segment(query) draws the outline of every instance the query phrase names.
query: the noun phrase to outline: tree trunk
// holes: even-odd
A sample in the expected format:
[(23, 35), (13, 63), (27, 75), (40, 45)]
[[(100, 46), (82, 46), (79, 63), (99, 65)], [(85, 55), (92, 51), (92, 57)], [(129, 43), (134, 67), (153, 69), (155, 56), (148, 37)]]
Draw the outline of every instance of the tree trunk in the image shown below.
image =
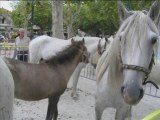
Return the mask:
[(69, 21), (67, 21), (67, 29), (68, 39), (74, 36), (73, 25), (73, 24), (76, 20), (80, 12), (81, 5), (81, 1), (79, 1), (78, 3), (77, 1), (77, 6), (76, 11), (74, 14), (71, 9), (72, 9), (69, 1), (68, 3), (68, 7), (69, 17)]
[[(67, 27), (67, 32), (68, 36), (67, 37), (68, 39), (74, 36), (73, 28), (72, 24), (74, 24), (72, 22), (68, 24)], [(71, 19), (71, 21), (72, 21), (72, 20)]]
[(55, 0), (53, 0), (52, 3), (52, 36), (57, 38), (64, 39), (63, 24), (63, 1)]

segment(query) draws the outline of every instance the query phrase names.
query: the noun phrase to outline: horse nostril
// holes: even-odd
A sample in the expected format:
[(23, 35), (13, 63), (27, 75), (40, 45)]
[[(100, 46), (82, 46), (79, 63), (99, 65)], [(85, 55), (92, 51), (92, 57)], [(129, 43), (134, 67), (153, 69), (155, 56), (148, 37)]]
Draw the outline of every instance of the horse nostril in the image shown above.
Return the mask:
[(124, 88), (126, 87), (122, 86), (121, 88), (121, 92), (123, 95)]
[(142, 98), (144, 94), (144, 91), (141, 87), (140, 91), (140, 95), (139, 98), (141, 99)]

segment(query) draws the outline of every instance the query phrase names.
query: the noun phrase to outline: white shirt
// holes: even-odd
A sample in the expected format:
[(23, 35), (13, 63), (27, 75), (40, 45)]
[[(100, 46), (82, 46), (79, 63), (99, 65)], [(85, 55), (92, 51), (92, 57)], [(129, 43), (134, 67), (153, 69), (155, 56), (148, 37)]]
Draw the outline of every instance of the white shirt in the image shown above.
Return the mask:
[(30, 38), (25, 36), (21, 39), (20, 40), (19, 35), (15, 40), (15, 45), (17, 48), (17, 50), (28, 50), (28, 46), (30, 41)]

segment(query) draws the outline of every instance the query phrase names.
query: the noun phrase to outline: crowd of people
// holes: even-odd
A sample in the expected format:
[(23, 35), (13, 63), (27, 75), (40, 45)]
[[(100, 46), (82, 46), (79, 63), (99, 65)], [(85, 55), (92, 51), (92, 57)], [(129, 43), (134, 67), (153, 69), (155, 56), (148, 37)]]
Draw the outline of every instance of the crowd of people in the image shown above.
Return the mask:
[(0, 35), (0, 41), (2, 42), (11, 40), (15, 39), (18, 35), (18, 32), (13, 30), (13, 29), (12, 27), (9, 31), (5, 32), (1, 32)]

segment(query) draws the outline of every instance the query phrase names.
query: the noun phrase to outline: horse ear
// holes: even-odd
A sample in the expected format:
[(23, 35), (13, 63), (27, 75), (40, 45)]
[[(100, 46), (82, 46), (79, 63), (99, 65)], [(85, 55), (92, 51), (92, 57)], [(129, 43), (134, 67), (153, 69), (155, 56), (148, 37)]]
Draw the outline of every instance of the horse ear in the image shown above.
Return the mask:
[(98, 45), (100, 45), (101, 41), (101, 39), (99, 39)]
[(85, 41), (83, 37), (82, 42), (84, 45), (85, 43)]
[(75, 43), (75, 42), (73, 38), (71, 40), (72, 45), (73, 44)]
[(160, 1), (158, 0), (156, 0), (152, 5), (148, 13), (148, 16), (154, 21), (156, 25), (159, 23), (159, 19), (158, 19), (160, 16)]
[(130, 13), (125, 7), (121, 1), (118, 1), (118, 10), (120, 18), (120, 20), (121, 24), (124, 20), (130, 16)]

